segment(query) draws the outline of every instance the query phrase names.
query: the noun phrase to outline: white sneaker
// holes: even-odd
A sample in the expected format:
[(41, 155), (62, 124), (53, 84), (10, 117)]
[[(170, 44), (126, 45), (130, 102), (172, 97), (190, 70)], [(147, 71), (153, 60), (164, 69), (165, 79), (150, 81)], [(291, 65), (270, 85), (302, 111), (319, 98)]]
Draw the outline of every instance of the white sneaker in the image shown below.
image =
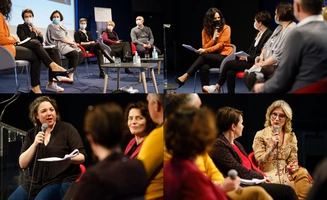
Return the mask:
[(120, 88), (120, 90), (130, 93), (135, 94), (133, 93), (137, 93), (140, 92), (136, 89), (132, 89), (134, 88), (130, 86), (126, 86), (122, 88)]
[(208, 86), (203, 86), (203, 91), (206, 93), (218, 93), (217, 89), (215, 85), (210, 85)]
[(64, 88), (61, 87), (56, 84), (58, 83), (53, 82), (51, 85), (47, 84), (46, 86), (46, 90), (52, 92), (64, 92)]

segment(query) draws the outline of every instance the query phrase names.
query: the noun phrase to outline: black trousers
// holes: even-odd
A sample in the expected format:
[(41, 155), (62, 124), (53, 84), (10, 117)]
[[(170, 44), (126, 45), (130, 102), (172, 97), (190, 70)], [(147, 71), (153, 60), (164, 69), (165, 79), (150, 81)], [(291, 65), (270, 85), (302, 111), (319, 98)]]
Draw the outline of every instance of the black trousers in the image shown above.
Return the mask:
[(235, 93), (235, 77), (238, 72), (242, 72), (246, 69), (250, 69), (253, 64), (243, 60), (233, 60), (226, 62), (224, 66), (217, 82), (220, 86), (223, 86), (227, 79), (227, 83), (228, 93)]
[(74, 70), (72, 71), (76, 71), (75, 70), (79, 64), (81, 64), (84, 58), (84, 53), (81, 51), (74, 50), (64, 55), (65, 56), (67, 57), (69, 61), (68, 62), (69, 69), (73, 68)]
[[(49, 48), (45, 49), (48, 54), (53, 61), (60, 66), (61, 65), (60, 60), (60, 53), (59, 49), (55, 48)], [(48, 71), (48, 80), (51, 81), (52, 81), (53, 77), (52, 74), (52, 70), (49, 66)]]
[(101, 67), (101, 63), (102, 65), (104, 61), (103, 56), (105, 56), (109, 53), (108, 52), (106, 53), (104, 52), (105, 50), (103, 46), (98, 42), (95, 43), (83, 46), (85, 50), (91, 52), (89, 53), (94, 53), (97, 57), (98, 62), (98, 66), (101, 72), (103, 69)]
[(26, 60), (30, 62), (31, 62), (30, 72), (31, 82), (31, 86), (34, 87), (40, 85), (40, 71), (41, 65), (40, 61), (38, 57), (34, 51), (28, 48), (21, 46), (15, 46), (16, 50), (16, 55), (15, 59), (18, 60)]
[(112, 51), (112, 53), (109, 53), (113, 56), (120, 57), (122, 61), (124, 56), (124, 55), (129, 54), (127, 55), (131, 55), (131, 47), (129, 42), (120, 42), (122, 43), (113, 44), (109, 45)]
[(192, 76), (199, 70), (200, 70), (200, 74), (201, 84), (202, 88), (205, 85), (209, 85), (209, 69), (212, 68), (219, 68), (221, 63), (226, 56), (221, 55), (217, 53), (202, 53), (197, 59), (191, 66), (187, 71), (187, 74), (191, 76)]
[(291, 186), (279, 184), (269, 183), (263, 183), (258, 186), (260, 186), (265, 189), (266, 192), (275, 200), (298, 200), (298, 198), (295, 191)]
[[(251, 73), (246, 72), (244, 75), (243, 80), (245, 84), (249, 91), (252, 91), (254, 85), (257, 81), (256, 74), (255, 72), (249, 72)], [(263, 66), (260, 72), (264, 75), (264, 81), (268, 80), (273, 74), (277, 66), (275, 65), (266, 65), (268, 66)]]
[[(139, 44), (137, 44), (135, 45), (139, 56), (141, 57), (139, 58), (144, 58), (145, 56), (146, 51), (148, 50), (151, 58), (152, 56), (153, 46), (153, 44), (149, 50), (148, 48), (146, 49), (143, 45)], [(161, 50), (157, 47), (155, 47), (158, 54), (159, 55), (161, 54)]]

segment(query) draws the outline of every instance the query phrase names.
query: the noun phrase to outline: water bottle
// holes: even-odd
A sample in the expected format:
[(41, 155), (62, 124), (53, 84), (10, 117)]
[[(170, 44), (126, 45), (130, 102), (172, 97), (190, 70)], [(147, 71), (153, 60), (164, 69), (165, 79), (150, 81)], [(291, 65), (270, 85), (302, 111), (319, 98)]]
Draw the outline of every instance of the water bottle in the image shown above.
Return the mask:
[(153, 48), (152, 57), (153, 59), (157, 59), (158, 57), (158, 52), (156, 50), (155, 45)]
[(136, 53), (135, 56), (136, 54), (136, 64), (140, 64), (141, 62), (140, 56)]
[(133, 57), (133, 64), (136, 64), (137, 62), (137, 58), (138, 54), (136, 50), (135, 53)]

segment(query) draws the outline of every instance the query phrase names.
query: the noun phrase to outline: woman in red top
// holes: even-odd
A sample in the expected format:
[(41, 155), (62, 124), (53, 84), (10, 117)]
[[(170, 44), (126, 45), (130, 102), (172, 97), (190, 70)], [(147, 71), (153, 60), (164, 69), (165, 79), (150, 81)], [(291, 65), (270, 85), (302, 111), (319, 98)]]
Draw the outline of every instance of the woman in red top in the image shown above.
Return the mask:
[(136, 103), (130, 103), (127, 107), (125, 113), (125, 117), (130, 133), (135, 136), (134, 137), (128, 144), (125, 149), (124, 154), (130, 157), (131, 158), (136, 158), (141, 148), (142, 144), (142, 143), (146, 137), (156, 126), (156, 125), (152, 120), (149, 113), (146, 102), (140, 101)]
[(210, 8), (206, 13), (203, 20), (202, 41), (202, 47), (195, 51), (197, 53), (200, 55), (197, 59), (185, 73), (181, 76), (175, 78), (175, 82), (180, 85), (179, 87), (183, 86), (185, 82), (189, 77), (194, 75), (200, 69), (200, 75), (201, 83), (202, 87), (209, 84), (209, 69), (215, 67), (219, 67), (224, 58), (232, 53), (234, 47), (230, 46), (231, 42), (231, 29), (226, 23), (221, 11), (216, 8)]

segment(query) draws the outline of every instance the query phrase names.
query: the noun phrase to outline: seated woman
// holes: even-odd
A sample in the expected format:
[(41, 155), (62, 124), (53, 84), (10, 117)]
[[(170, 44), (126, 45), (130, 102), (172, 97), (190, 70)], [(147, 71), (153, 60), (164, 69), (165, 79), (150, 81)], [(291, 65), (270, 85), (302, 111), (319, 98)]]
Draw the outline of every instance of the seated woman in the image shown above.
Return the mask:
[[(41, 44), (36, 40), (29, 41), (26, 43), (34, 43), (37, 45), (31, 45), (34, 49), (27, 48), (21, 45), (14, 45), (21, 41), (18, 37), (14, 35), (10, 35), (10, 32), (7, 24), (4, 18), (8, 19), (11, 11), (11, 5), (12, 5), (11, 1), (1, 1), (0, 12), (0, 45), (4, 47), (9, 50), (9, 51), (13, 56), (16, 60), (26, 60), (31, 62), (30, 74), (31, 78), (31, 93), (42, 93), (40, 86), (40, 74), (41, 66), (40, 59), (38, 55), (45, 55), (47, 54), (44, 50)], [(45, 64), (52, 69), (53, 75), (54, 77), (61, 76), (67, 76), (68, 72), (63, 68), (54, 62), (48, 57), (44, 56), (45, 60)]]
[(308, 172), (305, 168), (298, 166), (298, 157), (297, 153), (298, 149), (297, 144), (297, 139), (295, 134), (292, 130), (292, 110), (288, 103), (282, 100), (276, 100), (268, 108), (266, 114), (265, 128), (257, 132), (254, 139), (252, 149), (253, 147), (254, 154), (260, 170), (262, 170), (267, 176), (271, 182), (275, 183), (291, 185), (293, 186), (299, 199), (305, 199), (307, 193), (311, 187), (311, 183)]
[(70, 82), (73, 83), (74, 73), (74, 72), (79, 64), (83, 61), (84, 57), (84, 55), (82, 51), (78, 48), (76, 43), (70, 35), (68, 31), (64, 26), (59, 23), (64, 20), (64, 18), (60, 11), (56, 10), (50, 15), (50, 21), (51, 19), (52, 23), (48, 25), (46, 35), (45, 45), (55, 45), (56, 49), (57, 47), (62, 55), (68, 58), (69, 62), (68, 63), (70, 72), (69, 74)]
[[(23, 144), (19, 158), (19, 164), (20, 168), (25, 169), (29, 168), (30, 173), (20, 186), (13, 192), (8, 200), (25, 199), (42, 199), (55, 200), (62, 199), (71, 183), (77, 179), (81, 173), (80, 171), (79, 164), (84, 162), (86, 155), (82, 140), (78, 132), (71, 124), (60, 121), (60, 116), (57, 104), (55, 100), (47, 96), (40, 96), (33, 101), (29, 107), (29, 117), (34, 126), (34, 128), (28, 131)], [(67, 160), (55, 162), (46, 162), (38, 161), (38, 159), (50, 157), (58, 157), (62, 158), (66, 155), (71, 153), (74, 149), (78, 149), (80, 153), (76, 156)], [(41, 130), (46, 127), (46, 130)]]
[[(264, 176), (263, 172), (257, 171), (255, 169), (252, 165), (244, 148), (236, 139), (242, 136), (243, 125), (243, 121), (242, 112), (234, 108), (228, 107), (227, 106), (219, 109), (216, 113), (216, 121), (217, 127), (219, 131), (218, 137), (213, 144), (212, 152), (211, 150), (210, 156), (218, 169), (220, 169), (224, 176), (227, 176), (229, 170), (234, 169), (238, 172), (238, 176), (243, 179), (251, 180), (254, 179), (259, 179), (263, 180)], [(267, 183), (263, 183), (259, 184), (262, 188), (266, 190), (275, 200), (291, 199), (296, 200), (298, 199), (296, 194), (293, 188), (289, 186), (271, 183), (267, 179)]]
[(220, 10), (216, 8), (210, 8), (206, 13), (203, 20), (202, 41), (202, 46), (203, 47), (194, 52), (200, 54), (200, 55), (187, 71), (186, 73), (179, 77), (175, 77), (175, 81), (179, 86), (179, 87), (183, 86), (185, 82), (189, 77), (194, 75), (199, 69), (200, 71), (201, 87), (209, 84), (209, 69), (215, 67), (219, 67), (224, 58), (232, 53), (233, 47), (229, 46), (230, 42), (231, 32), (230, 26), (226, 25), (225, 20)]
[(148, 109), (147, 104), (142, 101), (140, 101), (136, 103), (130, 103), (127, 107), (125, 111), (125, 117), (130, 133), (135, 136), (134, 137), (128, 144), (125, 149), (124, 154), (131, 158), (136, 158), (141, 148), (143, 142), (146, 137), (157, 125), (157, 124), (153, 122), (150, 116)]
[[(17, 35), (20, 39), (22, 41), (29, 37), (33, 40), (29, 41), (31, 42), (27, 42), (21, 45), (22, 46), (33, 50), (34, 49), (39, 49), (35, 51), (40, 60), (42, 60), (48, 67), (47, 63), (55, 62), (58, 66), (60, 63), (60, 53), (58, 49), (56, 48), (46, 48), (44, 52), (43, 44), (44, 41), (43, 36), (41, 32), (33, 23), (34, 18), (34, 14), (32, 10), (28, 9), (26, 9), (22, 11), (22, 17), (24, 21), (24, 24), (19, 24), (17, 28)], [(53, 74), (51, 68), (49, 68), (48, 78), (48, 82), (46, 86), (46, 90), (48, 91), (55, 92), (64, 92), (64, 88), (58, 86), (56, 82), (53, 82), (53, 79), (60, 79), (60, 81), (68, 81), (70, 80), (66, 77), (57, 76), (59, 77), (53, 77)]]
[(110, 55), (99, 42), (95, 42), (90, 32), (86, 30), (87, 25), (87, 21), (86, 18), (81, 18), (79, 21), (80, 25), (80, 29), (76, 31), (75, 30), (74, 36), (75, 42), (80, 45), (84, 47), (85, 50), (91, 53), (94, 53), (97, 57), (98, 62), (98, 66), (100, 71), (99, 77), (103, 79), (105, 73), (102, 67), (100, 66), (104, 63), (104, 59), (103, 56), (105, 56), (111, 63), (115, 63), (113, 59)]
[(210, 93), (216, 92), (220, 93), (221, 88), (227, 79), (227, 85), (228, 93), (235, 93), (235, 77), (238, 72), (242, 72), (246, 69), (251, 68), (255, 62), (255, 58), (260, 55), (262, 48), (273, 32), (268, 28), (272, 21), (270, 13), (267, 11), (261, 11), (255, 15), (254, 22), (254, 28), (259, 31), (252, 43), (247, 52), (250, 56), (240, 56), (239, 59), (228, 61), (225, 64), (220, 74), (216, 85), (204, 86), (203, 89), (205, 92)]
[(84, 119), (84, 129), (94, 155), (98, 158), (99, 162), (90, 168), (88, 168), (80, 180), (75, 199), (85, 200), (96, 199), (106, 199), (110, 200), (121, 199), (132, 199), (144, 196), (148, 184), (147, 177), (142, 161), (128, 158), (123, 155), (119, 146), (125, 126), (124, 118), (122, 108), (113, 103), (104, 103), (97, 105), (88, 107)]
[[(109, 45), (112, 51), (111, 54), (117, 57), (123, 58), (122, 62), (128, 62), (132, 60), (131, 51), (131, 47), (129, 42), (123, 41), (119, 39), (118, 34), (114, 31), (113, 30), (115, 26), (115, 25), (114, 21), (108, 21), (106, 25), (108, 25), (107, 26), (106, 30), (102, 32), (102, 35), (101, 35), (105, 44)], [(132, 73), (129, 68), (125, 68), (125, 72), (128, 73)]]
[[(205, 153), (210, 147), (216, 136), (215, 122), (213, 113), (207, 109), (202, 108), (202, 109), (188, 107), (183, 109), (179, 109), (168, 117), (166, 121), (164, 138), (167, 150), (173, 157), (164, 164), (164, 191), (165, 199), (210, 199), (214, 200), (223, 199), (228, 199), (225, 186), (235, 189), (239, 187), (240, 181), (239, 176), (234, 180), (228, 177), (225, 181), (225, 184), (221, 184), (220, 187), (216, 185), (205, 175), (200, 170), (195, 163), (197, 156)], [(206, 126), (198, 126), (201, 124), (206, 124)]]
[(288, 33), (296, 27), (296, 23), (294, 22), (293, 7), (291, 3), (286, 2), (282, 2), (277, 5), (275, 12), (275, 20), (276, 24), (280, 24), (275, 29), (273, 33), (264, 46), (261, 52), (260, 56), (260, 60), (255, 62), (255, 67), (250, 68), (244, 75), (243, 79), (245, 84), (249, 91), (251, 91), (254, 85), (257, 81), (257, 75), (259, 72), (264, 75), (264, 80), (269, 79), (273, 74), (279, 62), (282, 55), (285, 38), (287, 37)]

